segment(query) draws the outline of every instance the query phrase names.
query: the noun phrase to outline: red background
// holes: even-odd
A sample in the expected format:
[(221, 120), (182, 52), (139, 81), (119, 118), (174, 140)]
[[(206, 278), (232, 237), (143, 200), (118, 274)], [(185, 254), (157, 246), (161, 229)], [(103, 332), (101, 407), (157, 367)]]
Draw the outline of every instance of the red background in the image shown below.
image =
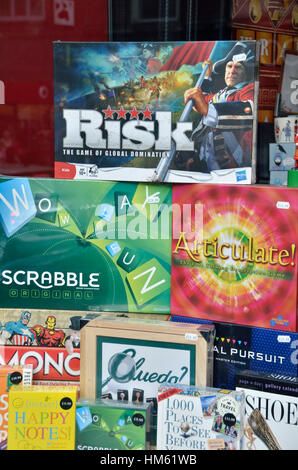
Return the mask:
[(53, 61), (52, 42), (57, 40), (66, 41), (108, 41), (108, 11), (107, 0), (45, 0), (0, 0), (0, 79), (4, 84), (4, 98), (0, 93), (0, 173), (5, 175), (53, 177), (54, 157), (53, 91)]

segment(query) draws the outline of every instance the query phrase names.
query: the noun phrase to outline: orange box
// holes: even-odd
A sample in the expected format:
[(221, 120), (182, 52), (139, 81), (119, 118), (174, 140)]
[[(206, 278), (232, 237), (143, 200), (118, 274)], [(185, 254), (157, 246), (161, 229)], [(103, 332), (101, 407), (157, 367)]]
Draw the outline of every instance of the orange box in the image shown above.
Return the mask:
[(288, 49), (292, 49), (293, 41), (293, 36), (289, 35), (282, 34), (278, 34), (277, 37), (276, 58), (276, 64), (278, 65), (282, 65), (284, 60), (284, 51)]
[(260, 41), (260, 64), (271, 65), (273, 64), (273, 37), (272, 33), (269, 32), (257, 31), (256, 35), (256, 39)]
[(32, 375), (33, 371), (31, 365), (17, 365), (13, 366), (5, 365), (1, 365), (0, 368), (0, 450), (6, 450), (7, 446), (8, 418), (8, 392), (11, 385), (32, 385)]
[(254, 30), (238, 29), (237, 28), (236, 36), (237, 40), (243, 41), (244, 40), (255, 40), (255, 32)]

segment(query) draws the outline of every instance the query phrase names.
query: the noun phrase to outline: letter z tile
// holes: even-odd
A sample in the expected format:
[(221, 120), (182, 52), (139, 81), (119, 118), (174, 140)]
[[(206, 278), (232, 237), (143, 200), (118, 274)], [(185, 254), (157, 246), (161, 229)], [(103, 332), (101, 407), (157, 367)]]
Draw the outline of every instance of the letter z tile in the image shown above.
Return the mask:
[(135, 298), (137, 304), (141, 306), (148, 302), (152, 301), (157, 295), (159, 295), (170, 288), (170, 275), (159, 262), (157, 259), (153, 258), (128, 274), (126, 279)]

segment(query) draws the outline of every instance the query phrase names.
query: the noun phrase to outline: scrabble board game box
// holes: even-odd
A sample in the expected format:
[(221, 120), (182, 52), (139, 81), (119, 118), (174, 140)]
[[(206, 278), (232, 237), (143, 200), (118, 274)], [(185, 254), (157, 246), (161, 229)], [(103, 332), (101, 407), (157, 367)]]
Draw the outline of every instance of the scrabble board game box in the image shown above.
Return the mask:
[(165, 185), (87, 181), (70, 181), (54, 179), (0, 178), (0, 243), (2, 248), (0, 252), (0, 295), (2, 308), (41, 309), (46, 305), (49, 310), (83, 310), (87, 311), (114, 310), (125, 312), (154, 313), (169, 314), (170, 302), (171, 225), (171, 185)]
[[(257, 64), (258, 49), (256, 41), (163, 42), (153, 43), (112, 42), (98, 43), (62, 42), (54, 42), (55, 159), (55, 177), (69, 179), (89, 179), (123, 181), (209, 182), (216, 183), (249, 184), (255, 181), (256, 127), (258, 88)], [(203, 99), (190, 94), (195, 86), (200, 86), (204, 94)], [(238, 66), (237, 75), (230, 77), (230, 69), (235, 68), (234, 63)], [(210, 68), (203, 63), (208, 59), (212, 62)]]
[(124, 400), (115, 401), (97, 399), (99, 400), (79, 400), (76, 405), (76, 441), (75, 448), (82, 451), (99, 450), (145, 450), (149, 448), (150, 416), (150, 411), (151, 403), (138, 404), (125, 402)]
[(34, 385), (32, 386), (12, 386), (9, 391), (8, 439), (7, 450), (74, 450), (75, 446), (75, 409), (77, 397), (77, 386), (54, 386), (50, 387)]
[(211, 450), (240, 450), (243, 436), (244, 402), (244, 393), (214, 388), (165, 384), (160, 386), (158, 393), (158, 417), (157, 440), (157, 450), (186, 450), (190, 451)]
[(8, 420), (8, 394), (9, 390), (12, 385), (19, 385), (30, 386), (32, 383), (32, 367), (25, 365), (10, 365), (12, 366), (4, 365), (0, 365), (0, 450), (4, 450), (7, 449), (7, 442)]
[(236, 390), (245, 392), (245, 412), (244, 437), (242, 450), (298, 450), (297, 428), (298, 416), (298, 378), (279, 374), (262, 373), (246, 370), (239, 373), (236, 377)]
[(226, 185), (214, 188), (212, 184), (196, 184), (192, 185), (173, 185), (173, 216), (171, 314), (199, 318), (241, 325), (253, 326), (297, 332), (297, 253), (298, 225), (298, 193), (296, 188), (274, 187), (267, 185), (244, 186)]

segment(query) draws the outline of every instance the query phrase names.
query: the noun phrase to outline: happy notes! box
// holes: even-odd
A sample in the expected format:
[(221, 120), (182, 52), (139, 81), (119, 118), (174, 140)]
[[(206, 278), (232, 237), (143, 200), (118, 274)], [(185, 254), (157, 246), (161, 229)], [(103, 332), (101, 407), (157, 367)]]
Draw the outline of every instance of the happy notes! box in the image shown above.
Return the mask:
[(34, 385), (25, 387), (15, 386), (11, 387), (9, 394), (8, 438), (8, 450), (74, 450), (75, 442), (75, 416), (77, 393), (77, 387), (73, 386), (40, 386)]

